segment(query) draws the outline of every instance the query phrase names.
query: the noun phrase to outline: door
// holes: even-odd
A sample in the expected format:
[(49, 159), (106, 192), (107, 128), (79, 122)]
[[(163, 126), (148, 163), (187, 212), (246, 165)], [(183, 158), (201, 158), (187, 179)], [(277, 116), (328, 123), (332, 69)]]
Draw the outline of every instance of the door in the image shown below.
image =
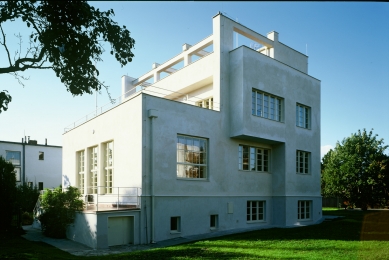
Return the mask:
[(127, 244), (133, 243), (134, 233), (134, 217), (130, 216), (127, 216), (123, 217), (109, 217), (108, 220), (108, 246), (122, 245)]

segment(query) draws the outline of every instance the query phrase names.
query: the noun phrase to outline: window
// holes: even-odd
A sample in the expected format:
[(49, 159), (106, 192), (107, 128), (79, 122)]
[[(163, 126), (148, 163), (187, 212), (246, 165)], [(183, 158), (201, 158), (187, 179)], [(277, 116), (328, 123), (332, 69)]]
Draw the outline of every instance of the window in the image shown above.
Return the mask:
[(38, 182), (38, 189), (40, 190), (44, 190), (44, 187), (43, 182)]
[(303, 174), (309, 174), (310, 156), (310, 152), (301, 151), (297, 150), (296, 153), (296, 173)]
[(105, 144), (105, 177), (104, 175), (105, 181), (105, 192), (108, 193), (112, 193), (113, 181), (113, 141), (112, 141)]
[(39, 151), (39, 160), (44, 160), (44, 152)]
[(97, 193), (97, 188), (98, 170), (98, 148), (97, 146), (95, 147), (90, 148), (90, 160), (91, 184), (91, 192), (95, 194)]
[(266, 93), (255, 90), (252, 90), (252, 115), (254, 115), (265, 118), (277, 121), (282, 121), (282, 109), (283, 99)]
[(218, 215), (210, 215), (210, 229), (217, 229), (218, 227)]
[(177, 138), (177, 177), (180, 178), (205, 179), (207, 176), (207, 140), (202, 138), (191, 137), (178, 135)]
[(265, 201), (247, 201), (247, 220), (248, 222), (263, 221), (265, 220)]
[(268, 149), (252, 147), (244, 145), (239, 145), (239, 149), (238, 153), (239, 159), (239, 170), (244, 170), (264, 172), (269, 172), (269, 170), (270, 150)]
[(11, 162), (14, 166), (16, 181), (19, 182), (21, 181), (21, 152), (17, 151), (6, 151), (6, 161), (7, 161)]
[(77, 153), (78, 165), (78, 186), (81, 194), (84, 194), (85, 180), (85, 152), (83, 151), (81, 151)]
[(305, 106), (300, 104), (297, 104), (296, 107), (296, 126), (302, 127), (303, 128), (310, 129), (310, 107)]
[(311, 205), (311, 201), (298, 201), (298, 219), (301, 220), (306, 220), (310, 219)]
[(213, 109), (213, 98), (209, 98), (198, 102), (196, 102), (196, 105), (200, 107), (209, 109)]
[(171, 217), (170, 222), (170, 231), (176, 233), (181, 231), (180, 224), (181, 224), (180, 221), (180, 217)]

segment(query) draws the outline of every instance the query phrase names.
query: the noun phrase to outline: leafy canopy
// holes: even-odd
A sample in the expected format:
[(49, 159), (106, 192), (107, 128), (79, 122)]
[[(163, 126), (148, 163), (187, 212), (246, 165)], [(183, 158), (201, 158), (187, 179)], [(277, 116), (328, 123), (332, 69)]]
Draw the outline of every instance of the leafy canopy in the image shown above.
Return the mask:
[(373, 135), (372, 130), (368, 133), (365, 129), (361, 132), (360, 130), (356, 133), (345, 139), (340, 143), (338, 142), (334, 150), (330, 150), (323, 158), (322, 171), (322, 192), (324, 196), (334, 196), (341, 197), (345, 199), (359, 207), (366, 209), (368, 205), (373, 206), (387, 202), (389, 193), (389, 157), (384, 153), (388, 146), (384, 144), (383, 139), (377, 139), (377, 135)]
[[(121, 27), (110, 18), (115, 15), (113, 10), (101, 11), (91, 6), (85, 1), (0, 1), (0, 27), (1, 31), (0, 40), (8, 60), (6, 67), (0, 67), (0, 74), (10, 73), (18, 79), (25, 79), (17, 73), (30, 69), (52, 69), (69, 91), (74, 95), (90, 94), (95, 90), (99, 90), (103, 87), (109, 88), (97, 79), (99, 72), (93, 63), (103, 60), (100, 57), (104, 51), (102, 43), (106, 42), (110, 43), (110, 54), (123, 66), (132, 61), (134, 55), (131, 50), (136, 42), (130, 37), (130, 33), (125, 26)], [(23, 56), (19, 51), (13, 58), (6, 41), (7, 36), (3, 29), (2, 24), (8, 21), (14, 21), (20, 18), (32, 31), (29, 37), (29, 46)], [(0, 93), (0, 113), (7, 110), (11, 97), (6, 90)]]

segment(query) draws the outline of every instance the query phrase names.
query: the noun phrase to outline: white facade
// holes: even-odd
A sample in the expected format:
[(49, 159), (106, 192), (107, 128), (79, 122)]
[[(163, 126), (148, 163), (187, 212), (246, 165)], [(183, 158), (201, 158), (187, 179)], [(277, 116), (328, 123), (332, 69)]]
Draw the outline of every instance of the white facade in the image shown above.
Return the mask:
[(36, 141), (22, 142), (16, 142), (0, 141), (0, 155), (14, 164), (16, 172), (17, 183), (21, 184), (26, 183), (31, 183), (41, 188), (41, 189), (58, 187), (62, 182), (62, 147), (42, 144), (37, 144)]
[[(213, 19), (213, 34), (193, 46), (184, 44), (182, 53), (162, 64), (153, 64), (153, 70), (136, 79), (126, 76), (122, 77), (122, 90), (124, 99), (121, 104), (93, 119), (65, 133), (63, 141), (63, 172), (70, 185), (80, 187), (85, 195), (92, 195), (94, 199), (87, 204), (100, 205), (100, 209), (79, 213), (76, 221), (68, 231), (69, 238), (96, 248), (119, 244), (110, 235), (120, 222), (132, 227), (122, 229), (123, 243), (149, 243), (179, 237), (231, 229), (314, 224), (321, 219), (320, 170), (320, 81), (307, 74), (308, 57), (279, 42), (278, 33), (272, 32), (265, 37), (218, 13)], [(264, 46), (257, 50), (242, 46), (234, 49), (233, 42), (234, 33), (239, 33)], [(119, 190), (127, 190), (134, 194), (134, 188), (139, 195), (137, 201), (125, 197)], [(185, 66), (177, 70), (173, 67), (182, 60)], [(120, 210), (101, 211), (115, 205)], [(161, 79), (162, 74), (169, 75)], [(193, 62), (195, 56), (200, 58)], [(145, 82), (153, 78), (153, 82)]]

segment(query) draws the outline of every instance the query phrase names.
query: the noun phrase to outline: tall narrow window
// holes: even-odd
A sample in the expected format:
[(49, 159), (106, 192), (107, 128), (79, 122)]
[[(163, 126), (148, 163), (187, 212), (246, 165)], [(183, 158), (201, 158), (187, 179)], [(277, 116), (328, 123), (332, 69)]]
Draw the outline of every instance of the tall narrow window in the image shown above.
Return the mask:
[(202, 138), (183, 136), (179, 135), (177, 138), (177, 177), (182, 178), (204, 179), (207, 178), (207, 140)]
[(6, 151), (6, 161), (7, 161), (11, 162), (14, 166), (16, 181), (19, 182), (21, 181), (21, 152), (19, 151)]
[(106, 193), (112, 193), (113, 181), (113, 141), (112, 141), (105, 144), (105, 186)]
[(298, 217), (296, 217), (300, 220), (306, 220), (310, 219), (311, 211), (311, 201), (298, 201)]
[(217, 229), (218, 227), (218, 215), (210, 215), (210, 229)]
[(310, 129), (310, 107), (305, 106), (300, 104), (296, 104), (296, 125), (300, 127)]
[(97, 185), (98, 175), (98, 146), (97, 146), (90, 148), (90, 167), (91, 177), (90, 175), (91, 181), (91, 191), (93, 194), (97, 194), (97, 189), (98, 189)]
[(244, 170), (264, 172), (269, 172), (269, 170), (270, 150), (262, 148), (252, 147), (244, 145), (239, 145), (238, 155), (239, 163), (239, 170)]
[(85, 156), (84, 151), (81, 151), (77, 153), (78, 161), (78, 186), (81, 194), (84, 194), (85, 190), (84, 191), (85, 183)]
[(283, 99), (266, 93), (255, 90), (253, 90), (252, 93), (252, 115), (254, 115), (265, 118), (277, 121), (282, 121), (282, 107)]
[(310, 152), (301, 151), (297, 150), (296, 153), (296, 172), (300, 174), (309, 174), (310, 168)]
[(181, 224), (180, 217), (176, 216), (178, 217), (171, 217), (170, 222), (170, 231), (173, 233), (179, 233), (181, 230)]

